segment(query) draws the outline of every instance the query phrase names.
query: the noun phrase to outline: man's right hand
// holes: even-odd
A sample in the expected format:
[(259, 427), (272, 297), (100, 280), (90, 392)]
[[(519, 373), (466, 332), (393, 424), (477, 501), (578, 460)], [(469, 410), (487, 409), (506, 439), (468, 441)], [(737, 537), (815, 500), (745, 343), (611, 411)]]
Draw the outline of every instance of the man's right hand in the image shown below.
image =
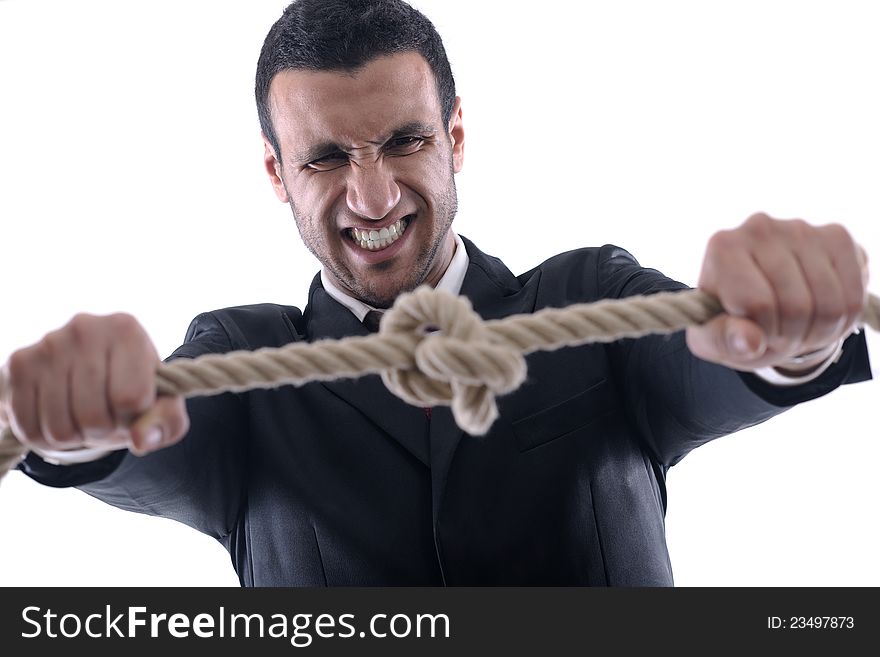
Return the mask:
[(189, 422), (183, 397), (156, 396), (156, 371), (160, 360), (154, 345), (141, 325), (129, 314), (98, 316), (79, 314), (63, 327), (48, 334), (34, 345), (14, 352), (0, 371), (0, 427), (7, 425), (27, 448), (39, 450), (73, 450), (85, 447), (116, 449), (127, 447), (136, 454), (142, 455), (175, 444), (187, 433)]

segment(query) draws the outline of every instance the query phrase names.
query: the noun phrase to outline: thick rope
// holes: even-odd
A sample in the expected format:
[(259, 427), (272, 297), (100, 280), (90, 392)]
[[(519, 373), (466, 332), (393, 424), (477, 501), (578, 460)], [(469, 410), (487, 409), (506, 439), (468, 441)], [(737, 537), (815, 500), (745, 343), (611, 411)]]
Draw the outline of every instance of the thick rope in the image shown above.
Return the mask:
[[(399, 297), (392, 308), (384, 314), (378, 334), (309, 343), (292, 343), (283, 347), (205, 355), (192, 359), (182, 358), (157, 366), (157, 392), (161, 394), (189, 397), (330, 380), (377, 374), (394, 394), (416, 406), (450, 405), (458, 426), (472, 435), (485, 435), (498, 415), (496, 396), (514, 391), (526, 377), (525, 353), (672, 332), (709, 321), (723, 311), (715, 298), (697, 290), (670, 292), (544, 310), (483, 322), (466, 298), (425, 287)], [(7, 428), (0, 436), (0, 479), (26, 455), (26, 450)], [(880, 332), (880, 298), (869, 295), (860, 323)]]

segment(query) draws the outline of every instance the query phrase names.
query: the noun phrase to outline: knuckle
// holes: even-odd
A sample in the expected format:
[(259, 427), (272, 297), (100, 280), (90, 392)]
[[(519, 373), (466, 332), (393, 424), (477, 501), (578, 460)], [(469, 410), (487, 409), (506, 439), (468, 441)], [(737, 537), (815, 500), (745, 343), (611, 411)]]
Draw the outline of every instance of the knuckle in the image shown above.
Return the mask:
[(770, 230), (775, 221), (765, 213), (760, 212), (751, 215), (744, 223), (743, 226), (746, 230), (759, 234), (765, 234)]
[(786, 230), (791, 238), (798, 242), (807, 242), (813, 237), (816, 231), (814, 227), (804, 220), (799, 218), (795, 218), (785, 223)]
[(707, 244), (707, 251), (716, 254), (723, 254), (732, 249), (738, 240), (734, 231), (724, 230), (715, 233), (710, 238)]
[(71, 319), (65, 327), (68, 334), (73, 341), (78, 344), (82, 344), (94, 331), (96, 317), (85, 313), (76, 313)]
[(35, 348), (29, 347), (12, 353), (7, 362), (10, 386), (14, 386), (24, 380), (34, 365), (35, 355)]
[(107, 318), (114, 333), (126, 336), (134, 335), (140, 333), (140, 325), (134, 317), (127, 313), (116, 313)]
[(770, 221), (771, 219), (767, 213), (763, 212), (756, 212), (748, 217), (745, 223), (760, 223)]
[(67, 352), (66, 345), (66, 341), (63, 330), (55, 330), (45, 335), (38, 345), (41, 356), (48, 361), (52, 361), (58, 358)]
[(834, 243), (840, 245), (853, 245), (854, 243), (849, 231), (842, 225), (838, 223), (833, 223), (827, 225), (822, 228), (825, 238), (830, 240)]

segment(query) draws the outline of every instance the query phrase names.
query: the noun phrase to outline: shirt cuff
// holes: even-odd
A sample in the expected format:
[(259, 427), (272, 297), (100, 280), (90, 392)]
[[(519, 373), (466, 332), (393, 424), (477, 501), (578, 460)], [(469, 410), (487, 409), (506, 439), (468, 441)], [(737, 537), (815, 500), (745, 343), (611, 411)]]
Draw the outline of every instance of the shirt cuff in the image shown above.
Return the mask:
[[(815, 380), (825, 372), (830, 366), (838, 361), (842, 353), (844, 340), (840, 339), (837, 344), (836, 348), (832, 350), (826, 358), (814, 368), (807, 373), (801, 376), (792, 376), (784, 373), (775, 367), (765, 367), (754, 370), (753, 374), (761, 378), (771, 384), (779, 386), (795, 386)], [(778, 367), (784, 368), (784, 364)]]
[(114, 451), (100, 448), (83, 448), (71, 450), (50, 450), (33, 448), (32, 451), (49, 464), (56, 465), (71, 465), (96, 461), (108, 455)]

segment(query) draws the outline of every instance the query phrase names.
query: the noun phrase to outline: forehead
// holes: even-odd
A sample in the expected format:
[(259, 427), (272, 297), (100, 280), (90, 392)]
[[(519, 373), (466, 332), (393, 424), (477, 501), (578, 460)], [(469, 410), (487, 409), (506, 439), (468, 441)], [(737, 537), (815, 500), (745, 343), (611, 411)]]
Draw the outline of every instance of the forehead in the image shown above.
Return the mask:
[(418, 53), (402, 53), (374, 59), (357, 72), (292, 70), (282, 71), (274, 77), (270, 87), (269, 100), (274, 127), (282, 149), (300, 149), (318, 141), (331, 140), (341, 144), (362, 145), (366, 141), (380, 138), (401, 125), (412, 123), (440, 123), (441, 114), (434, 76), (427, 62)]

